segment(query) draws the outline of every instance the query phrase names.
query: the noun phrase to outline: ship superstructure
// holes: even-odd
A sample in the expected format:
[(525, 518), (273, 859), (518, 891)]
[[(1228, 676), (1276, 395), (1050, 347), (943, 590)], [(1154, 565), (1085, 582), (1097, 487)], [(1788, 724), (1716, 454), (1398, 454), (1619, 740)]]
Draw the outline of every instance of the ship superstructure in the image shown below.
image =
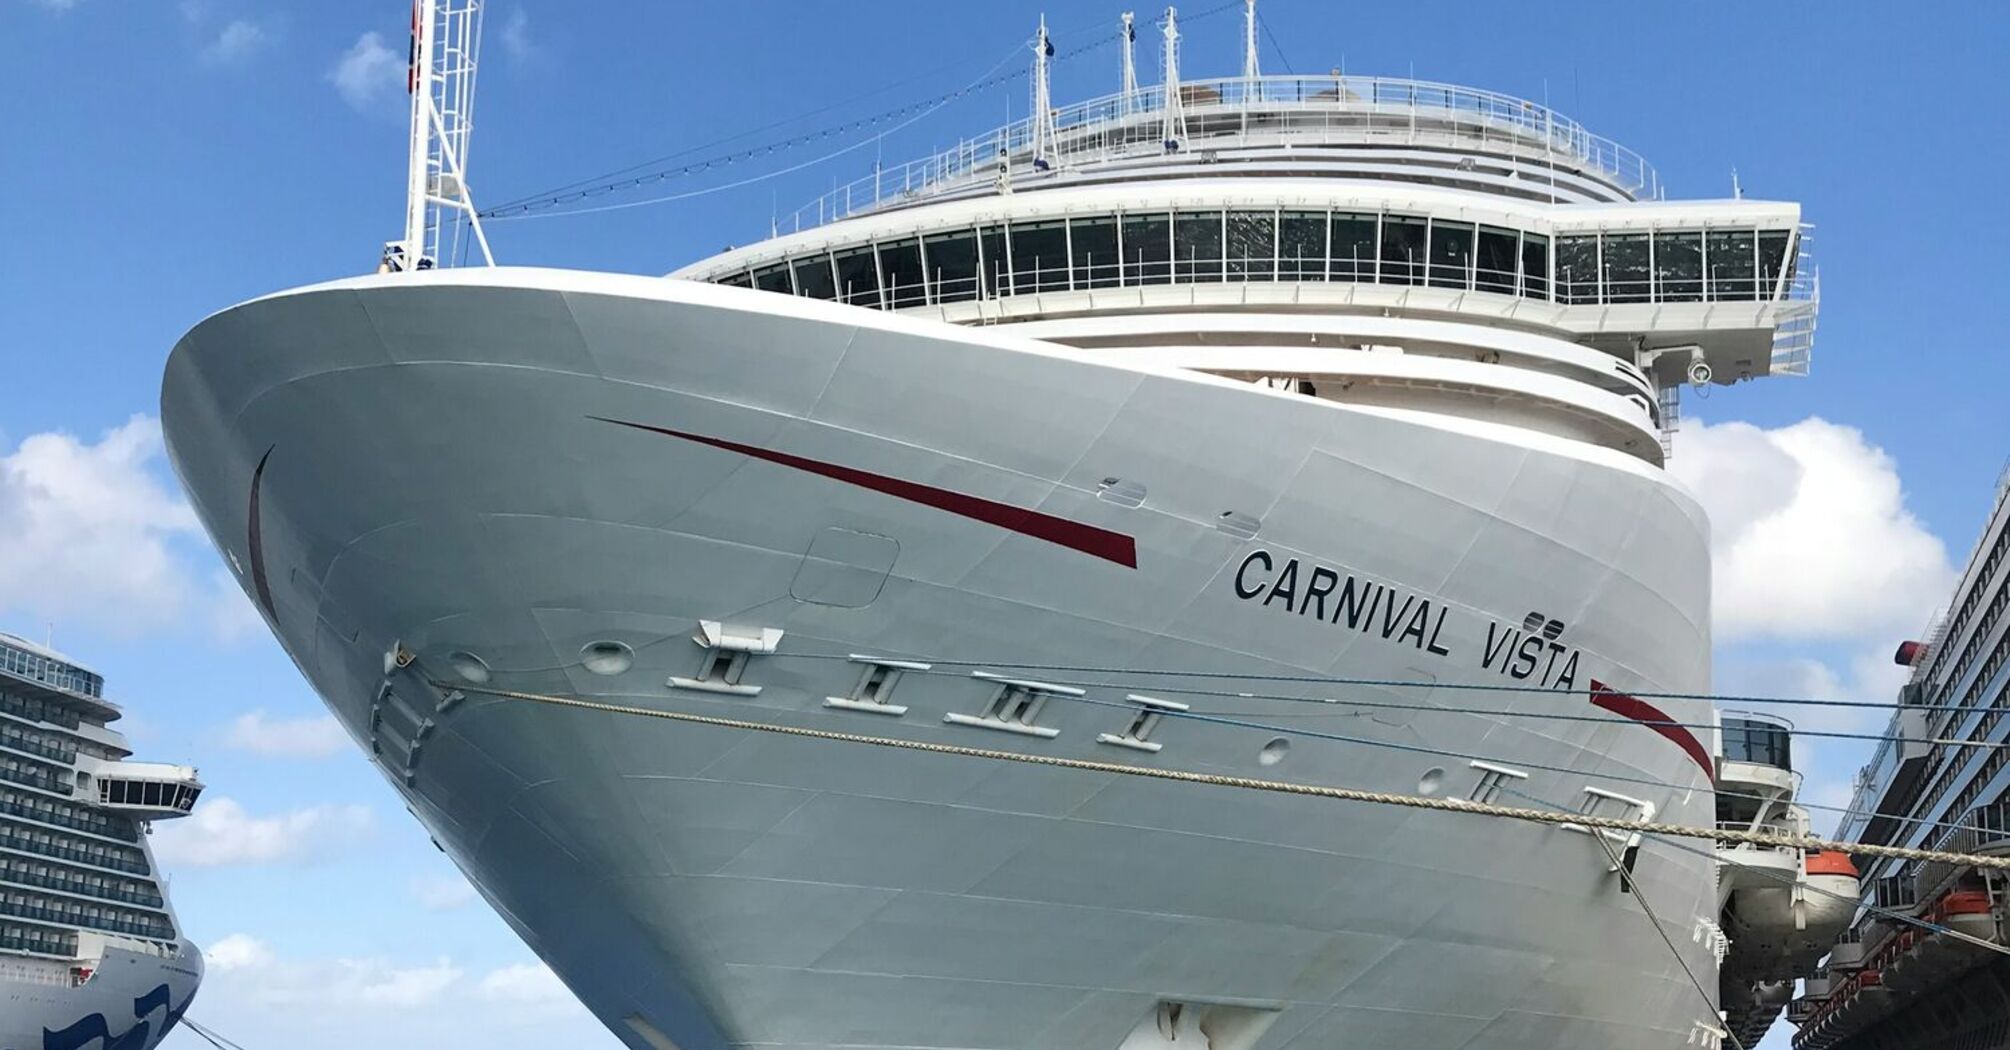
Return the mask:
[(1727, 1045), (1766, 1027), (1827, 931), (1792, 901), (1856, 885), (1827, 858), (1237, 789), (1251, 777), (1712, 828), (1804, 829), (1780, 724), (1717, 716), (1709, 692), (1709, 527), (1699, 504), (1662, 470), (1679, 388), (1805, 371), (1818, 298), (1798, 205), (1750, 200), (1670, 201), (1640, 158), (1532, 101), (1413, 80), (1263, 75), (1249, 6), (1241, 77), (1185, 80), (1176, 12), (1163, 17), (1158, 86), (1135, 86), (1128, 18), (1123, 92), (1075, 107), (1048, 104), (1046, 30), (1033, 37), (1033, 117), (829, 195), (773, 236), (662, 277), (442, 264), (449, 222), (477, 226), (448, 88), (458, 3), (422, 2), (414, 98), (416, 207), (379, 274), (271, 295), (208, 318), (175, 347), (162, 390), (168, 449), (202, 519), (274, 632), (442, 846), (581, 999), (630, 1047), (1287, 1048), (1404, 1045), (1502, 1050)]
[(102, 1046), (145, 1050), (162, 1040), (190, 1004), (203, 971), (200, 953), (184, 936), (166, 897), (166, 883), (146, 840), (151, 822), (187, 816), (203, 789), (194, 768), (132, 761), (124, 736), (108, 727), (122, 712), (103, 696), (102, 676), (44, 647), (0, 633), (0, 1046), (13, 1050), (74, 1050)]
[[(1861, 770), (1839, 836), (1854, 842), (1998, 855), (2010, 852), (2010, 725), (2002, 719), (2006, 681), (2010, 676), (2010, 473), (1998, 482), (1993, 507), (1947, 608), (1922, 641), (1903, 642), (1895, 658), (1912, 670), (1893, 710), (1885, 740)], [(1947, 862), (1877, 859), (1865, 867), (1861, 907), (1791, 1008), (1797, 1050), (1931, 1050), (2002, 1045), (2006, 995), (2010, 993), (2010, 886), (2002, 872)]]

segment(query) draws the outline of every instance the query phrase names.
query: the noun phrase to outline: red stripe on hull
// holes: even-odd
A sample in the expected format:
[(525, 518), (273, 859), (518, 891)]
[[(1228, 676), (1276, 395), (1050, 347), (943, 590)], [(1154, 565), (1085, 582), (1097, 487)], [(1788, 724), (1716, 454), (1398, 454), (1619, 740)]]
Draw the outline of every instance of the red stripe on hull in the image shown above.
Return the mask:
[(699, 443), (808, 472), (992, 525), (1069, 548), (1133, 569), (1137, 566), (1135, 538), (1101, 528), (994, 501), (781, 452), (672, 429), (602, 417), (591, 417), (597, 420)]
[(1714, 764), (1708, 751), (1689, 729), (1652, 704), (1629, 695), (1613, 691), (1596, 680), (1592, 680), (1590, 700), (1597, 707), (1643, 723), (1679, 746), (1714, 780)]

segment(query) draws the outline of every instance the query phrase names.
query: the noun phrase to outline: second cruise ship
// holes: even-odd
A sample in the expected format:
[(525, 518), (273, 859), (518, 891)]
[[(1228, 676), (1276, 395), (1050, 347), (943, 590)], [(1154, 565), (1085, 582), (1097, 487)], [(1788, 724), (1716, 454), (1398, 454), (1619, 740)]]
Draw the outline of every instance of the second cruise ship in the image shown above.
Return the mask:
[(446, 851), (591, 1010), (634, 1050), (788, 1047), (1296, 1050), (1378, 1046), (1558, 1050), (1728, 1045), (1765, 1028), (1835, 927), (1779, 905), (1821, 884), (1856, 892), (1848, 862), (1788, 849), (1746, 850), (1238, 788), (1255, 778), (1706, 827), (1803, 828), (1779, 723), (1720, 717), (1709, 701), (1710, 530), (1702, 508), (1663, 468), (1679, 389), (1805, 372), (1817, 314), (1807, 226), (1789, 201), (1670, 199), (1640, 156), (1527, 99), (1415, 79), (1262, 73), (1251, 6), (1241, 75), (1187, 80), (1177, 11), (1162, 17), (1158, 85), (1137, 85), (1126, 17), (1120, 90), (1073, 106), (1050, 103), (1044, 28), (1031, 47), (1032, 117), (837, 190), (765, 239), (660, 275), (447, 265), (467, 207), (466, 143), (474, 6), (421, 0), (407, 230), (378, 273), (265, 296), (210, 316), (175, 345), (161, 394), (169, 452), (206, 527), (281, 643)]

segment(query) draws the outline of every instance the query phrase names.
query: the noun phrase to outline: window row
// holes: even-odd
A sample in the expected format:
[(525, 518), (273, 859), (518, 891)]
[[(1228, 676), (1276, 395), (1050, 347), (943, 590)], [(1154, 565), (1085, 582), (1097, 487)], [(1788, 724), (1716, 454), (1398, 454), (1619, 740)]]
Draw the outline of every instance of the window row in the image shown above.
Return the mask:
[(46, 683), (54, 687), (94, 697), (101, 696), (102, 677), (66, 663), (0, 642), (0, 670), (12, 673), (23, 678)]
[(147, 875), (149, 871), (143, 855), (139, 850), (25, 826), (0, 822), (0, 849), (10, 849), (140, 875)]
[[(1954, 615), (1948, 619), (1940, 634), (1944, 638), (1956, 639), (1963, 637), (1969, 621), (1983, 605), (1986, 596), (1990, 596), (1984, 618), (1966, 644), (1947, 681), (1953, 684), (1962, 678), (1992, 629), (1995, 619), (2010, 600), (2010, 582), (1994, 578), (2010, 551), (2010, 529), (2005, 529), (1998, 537), (1974, 578), (1977, 582)], [(1930, 655), (1931, 665), (1925, 678), (1929, 681), (1935, 680), (1948, 661), (1946, 648), (1941, 648)]]
[(74, 957), (77, 951), (77, 938), (74, 932), (58, 930), (21, 923), (0, 921), (0, 950), (10, 950), (68, 957)]
[(1166, 284), (1238, 282), (1343, 282), (1436, 287), (1511, 295), (1571, 303), (1720, 301), (1774, 299), (1782, 275), (1791, 276), (1790, 231), (1743, 229), (1559, 236), (1554, 260), (1549, 236), (1502, 227), (1424, 216), (1271, 209), (1160, 211), (1027, 220), (824, 250), (714, 278), (719, 283), (872, 307), (893, 309), (1056, 291)]
[(68, 793), (69, 786), (54, 768), (32, 760), (20, 759), (10, 754), (0, 753), (0, 780), (58, 793)]
[(98, 782), (101, 801), (110, 804), (169, 808), (190, 812), (202, 789), (186, 784), (106, 778), (102, 778)]
[(49, 702), (37, 697), (29, 697), (0, 687), (0, 713), (14, 716), (26, 720), (57, 725), (72, 729), (79, 728), (80, 720), (76, 712), (66, 705)]
[(111, 876), (97, 872), (49, 864), (23, 857), (0, 854), (0, 882), (7, 882), (156, 908), (164, 906), (163, 897), (151, 883)]
[(166, 940), (175, 938), (173, 927), (158, 915), (107, 905), (87, 903), (37, 892), (0, 887), (0, 914), (28, 920), (59, 923), (133, 936)]
[(39, 731), (12, 721), (0, 720), (0, 745), (13, 750), (41, 756), (69, 765), (75, 762), (77, 750), (73, 742), (61, 735)]
[(19, 792), (0, 787), (0, 812), (59, 826), (132, 842), (136, 837), (132, 822), (123, 817), (105, 813), (92, 808)]

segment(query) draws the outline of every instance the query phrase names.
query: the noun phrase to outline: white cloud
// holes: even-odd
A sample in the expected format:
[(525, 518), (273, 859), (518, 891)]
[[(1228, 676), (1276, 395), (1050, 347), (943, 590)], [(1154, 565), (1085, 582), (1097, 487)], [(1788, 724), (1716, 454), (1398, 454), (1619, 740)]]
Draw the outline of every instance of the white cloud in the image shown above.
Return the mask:
[(520, 62), (533, 56), (535, 49), (528, 32), (528, 16), (524, 9), (518, 7), (511, 10), (504, 24), (500, 37), (505, 52), (511, 59)]
[(154, 849), (163, 864), (196, 867), (263, 864), (304, 861), (331, 852), (368, 834), (374, 822), (369, 808), (359, 805), (328, 805), (302, 808), (268, 816), (254, 816), (230, 797), (215, 797), (201, 801), (191, 816), (161, 824), (155, 832)]
[(245, 934), (233, 934), (223, 938), (207, 948), (204, 954), (209, 971), (224, 972), (248, 968), (262, 968), (274, 962), (274, 954), (264, 942)]
[(483, 997), (500, 1002), (525, 1004), (532, 1003), (562, 1002), (569, 1003), (573, 1001), (573, 995), (544, 963), (533, 962), (499, 968), (490, 972), (479, 981), (478, 990)]
[(212, 41), (202, 49), (201, 56), (204, 61), (214, 64), (228, 64), (244, 58), (260, 48), (270, 39), (265, 30), (249, 19), (235, 19), (226, 24)]
[(359, 110), (366, 109), (404, 84), (401, 72), (406, 66), (406, 57), (389, 49), (379, 32), (369, 31), (362, 34), (351, 48), (345, 52), (327, 76), (348, 103)]
[(157, 420), (137, 414), (91, 443), (62, 432), (34, 434), (0, 457), (0, 548), (0, 613), (26, 614), (38, 621), (82, 620), (124, 634), (179, 627), (191, 618), (204, 623), (204, 606), (220, 612), (242, 601), (241, 592), (226, 576), (200, 582), (187, 558), (206, 545), (194, 514), (178, 493), (164, 483), (155, 465), (164, 448)]
[(414, 878), (409, 885), (413, 895), (423, 908), (429, 911), (440, 912), (456, 910), (473, 902), (478, 898), (477, 890), (459, 873), (443, 876)]
[(1809, 640), (1890, 639), (1922, 627), (1932, 610), (1947, 597), (1956, 578), (1945, 547), (1907, 508), (1895, 462), (1855, 429), (1814, 418), (1769, 431), (1739, 421), (1712, 425), (1685, 420), (1669, 469), (1695, 492), (1711, 515), (1714, 552), (1714, 623), (1719, 640), (1766, 638)]
[(225, 741), (232, 747), (266, 757), (314, 759), (329, 757), (341, 752), (348, 745), (348, 737), (335, 718), (326, 714), (290, 719), (270, 719), (262, 709), (239, 716), (231, 725)]

